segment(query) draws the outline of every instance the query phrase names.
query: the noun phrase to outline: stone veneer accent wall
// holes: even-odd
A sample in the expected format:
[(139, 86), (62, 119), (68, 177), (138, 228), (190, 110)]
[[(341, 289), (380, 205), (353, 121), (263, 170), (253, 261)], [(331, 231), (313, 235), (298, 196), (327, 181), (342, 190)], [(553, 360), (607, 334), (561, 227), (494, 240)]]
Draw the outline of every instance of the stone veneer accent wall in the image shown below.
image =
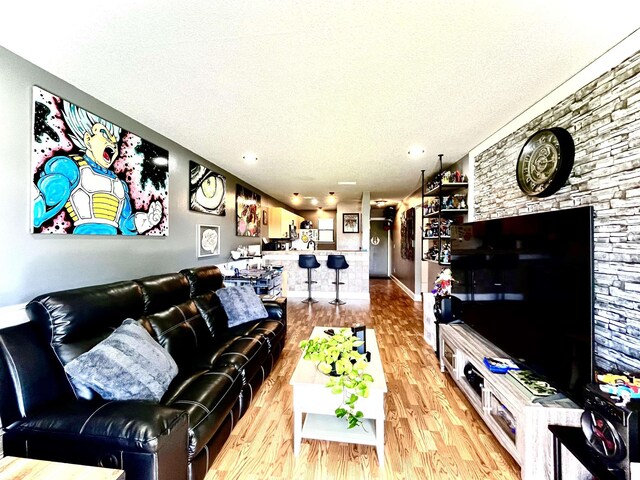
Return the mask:
[[(481, 153), (474, 158), (475, 216), (478, 220), (590, 205), (594, 206), (595, 328), (595, 362), (598, 369), (640, 372), (640, 51)], [(567, 184), (556, 194), (544, 199), (529, 198), (518, 189), (515, 173), (518, 155), (526, 139), (538, 130), (555, 126), (563, 127), (572, 134), (576, 149), (574, 167)], [(572, 281), (568, 271), (567, 278), (555, 281)]]

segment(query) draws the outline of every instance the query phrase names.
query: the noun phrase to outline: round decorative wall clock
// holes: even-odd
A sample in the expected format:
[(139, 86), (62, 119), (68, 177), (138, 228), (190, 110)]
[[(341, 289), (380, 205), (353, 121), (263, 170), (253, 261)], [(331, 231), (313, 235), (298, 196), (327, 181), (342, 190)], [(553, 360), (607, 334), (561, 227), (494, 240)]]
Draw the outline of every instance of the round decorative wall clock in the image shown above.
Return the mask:
[(571, 172), (573, 166), (575, 150), (573, 139), (568, 131), (559, 127), (543, 129), (530, 136), (525, 143), (518, 158), (516, 170), (517, 181), (520, 188), (526, 195), (538, 197), (547, 197), (558, 191), (566, 182)]

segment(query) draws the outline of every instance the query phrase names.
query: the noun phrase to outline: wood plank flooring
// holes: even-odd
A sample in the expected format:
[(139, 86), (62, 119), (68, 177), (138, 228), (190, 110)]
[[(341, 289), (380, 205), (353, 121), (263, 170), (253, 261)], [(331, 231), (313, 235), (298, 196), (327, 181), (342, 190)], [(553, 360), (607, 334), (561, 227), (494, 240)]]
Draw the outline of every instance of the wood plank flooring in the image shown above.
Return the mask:
[[(452, 380), (440, 371), (437, 359), (422, 337), (422, 303), (410, 300), (392, 280), (372, 279), (370, 283), (371, 302), (351, 301), (341, 307), (334, 307), (325, 300), (309, 306), (296, 299), (288, 299), (288, 334), (285, 348), (274, 370), (258, 391), (248, 411), (235, 428), (207, 475), (207, 480), (222, 479), (262, 480), (267, 479), (354, 479), (515, 480), (520, 478), (520, 467), (497, 442)], [(376, 330), (388, 387), (385, 403), (385, 465), (379, 466), (375, 447), (323, 441), (303, 440), (299, 457), (293, 457), (293, 433), (292, 392), (289, 380), (300, 357), (299, 341), (308, 337), (315, 325), (349, 327), (356, 321)]]

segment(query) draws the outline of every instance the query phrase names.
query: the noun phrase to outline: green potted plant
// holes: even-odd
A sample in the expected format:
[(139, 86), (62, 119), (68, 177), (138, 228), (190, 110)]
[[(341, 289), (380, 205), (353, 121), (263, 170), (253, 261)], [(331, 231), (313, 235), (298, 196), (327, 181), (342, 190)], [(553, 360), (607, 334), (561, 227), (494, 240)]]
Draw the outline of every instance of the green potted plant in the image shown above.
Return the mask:
[(303, 351), (303, 359), (315, 362), (319, 371), (328, 376), (326, 387), (331, 389), (332, 393), (342, 395), (342, 402), (335, 411), (336, 417), (346, 419), (349, 429), (362, 425), (363, 412), (356, 409), (356, 404), (360, 397), (365, 398), (369, 396), (369, 386), (374, 380), (372, 376), (364, 371), (368, 365), (366, 355), (358, 352), (356, 348), (364, 343), (351, 333), (351, 329), (345, 328), (330, 336), (307, 339), (300, 342), (300, 347)]

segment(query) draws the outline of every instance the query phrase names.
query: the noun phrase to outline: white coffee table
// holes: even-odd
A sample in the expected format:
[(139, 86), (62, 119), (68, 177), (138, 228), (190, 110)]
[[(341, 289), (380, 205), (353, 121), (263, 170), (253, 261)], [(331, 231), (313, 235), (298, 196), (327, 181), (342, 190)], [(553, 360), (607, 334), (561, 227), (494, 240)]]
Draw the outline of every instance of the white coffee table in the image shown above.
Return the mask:
[[(387, 388), (374, 329), (366, 329), (366, 347), (372, 356), (366, 371), (374, 378), (374, 382), (370, 385), (368, 398), (360, 398), (356, 404), (356, 409), (364, 413), (363, 428), (359, 426), (348, 430), (346, 420), (335, 418), (335, 409), (341, 405), (342, 397), (333, 393), (325, 385), (329, 377), (317, 370), (315, 363), (309, 360), (300, 359), (290, 381), (293, 389), (294, 437), (294, 455), (298, 456), (302, 438), (371, 445), (375, 446), (380, 464), (384, 463), (384, 398)], [(310, 338), (326, 336), (324, 331), (331, 328), (336, 331), (341, 329), (337, 327), (315, 327)]]

